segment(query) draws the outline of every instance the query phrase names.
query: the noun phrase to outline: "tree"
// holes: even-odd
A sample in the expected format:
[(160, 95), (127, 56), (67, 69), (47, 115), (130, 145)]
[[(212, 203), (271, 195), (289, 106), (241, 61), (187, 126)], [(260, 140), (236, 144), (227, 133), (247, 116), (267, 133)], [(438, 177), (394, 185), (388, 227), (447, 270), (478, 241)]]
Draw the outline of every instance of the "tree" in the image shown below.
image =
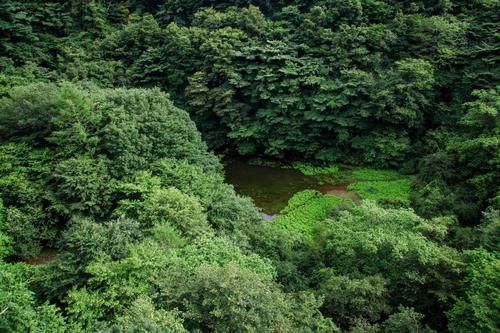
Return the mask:
[(45, 175), (50, 168), (52, 154), (47, 149), (31, 149), (28, 145), (11, 143), (0, 146), (0, 193), (5, 204), (3, 224), (3, 230), (12, 239), (13, 254), (18, 256), (27, 257), (37, 255), (41, 248), (41, 243), (54, 238), (56, 221), (50, 218), (50, 213), (45, 210), (42, 201), (46, 196), (50, 196), (50, 191), (47, 191)]
[(22, 264), (7, 264), (2, 261), (0, 263), (0, 330), (7, 332), (19, 333), (29, 331), (36, 331), (36, 330), (59, 333), (63, 333), (67, 331), (65, 320), (60, 310), (56, 306), (46, 303), (38, 305), (33, 292), (29, 289), (26, 280), (28, 273), (27, 268)]
[(39, 83), (32, 85), (16, 87), (10, 91), (8, 97), (3, 97), (0, 101), (0, 120), (1, 138), (5, 140), (12, 136), (18, 135), (23, 136), (33, 136), (34, 141), (40, 139), (50, 133), (50, 120), (55, 114), (57, 106), (57, 87), (52, 84)]
[(465, 276), (461, 283), (461, 293), (452, 308), (447, 313), (449, 319), (449, 323), (448, 327), (451, 332), (493, 332), (499, 330), (499, 312), (500, 306), (498, 302), (500, 294), (500, 283), (499, 279), (500, 267), (500, 259), (497, 253), (489, 253), (483, 249), (479, 249), (465, 252), (465, 259), (468, 264), (465, 270)]
[(377, 322), (386, 314), (390, 312), (390, 307), (388, 303), (389, 294), (386, 285), (387, 282), (380, 276), (372, 276), (356, 279), (341, 275), (336, 275), (334, 271), (330, 269), (327, 269), (318, 271), (317, 286), (317, 292), (324, 300), (321, 310), (331, 318), (335, 318), (336, 322), (347, 328), (358, 319), (362, 318), (372, 322)]
[(144, 202), (143, 207), (139, 214), (139, 221), (146, 226), (157, 226), (163, 224), (170, 224), (188, 238), (207, 237), (211, 236), (211, 230), (207, 222), (207, 219), (200, 204), (195, 198), (185, 194), (174, 188), (160, 189), (153, 192), (148, 196)]
[(382, 332), (387, 333), (417, 333), (421, 332), (428, 333), (432, 333), (436, 331), (432, 330), (427, 326), (421, 324), (421, 320), (423, 319), (423, 315), (415, 311), (411, 308), (400, 307), (398, 312), (391, 315), (389, 317), (382, 325)]
[(11, 241), (10, 237), (5, 234), (4, 229), (3, 220), (4, 222), (4, 209), (2, 200), (0, 198), (0, 260), (3, 260), (3, 258), (10, 254), (12, 250), (11, 247)]
[[(455, 249), (441, 245), (432, 239), (435, 221), (424, 220), (409, 209), (383, 209), (370, 202), (366, 202), (351, 211), (342, 210), (330, 220), (318, 225), (316, 240), (317, 258), (321, 258), (322, 265), (329, 267), (339, 274), (346, 275), (352, 278), (362, 278), (378, 274), (387, 281), (386, 287), (389, 293), (390, 305), (396, 306), (400, 305), (411, 306), (425, 314), (444, 306), (448, 306), (462, 266), (459, 254)], [(445, 229), (438, 233), (446, 232), (446, 223), (438, 229)]]
[(114, 201), (113, 195), (115, 181), (110, 175), (109, 169), (110, 161), (104, 158), (94, 159), (84, 156), (78, 156), (80, 157), (64, 160), (56, 165), (52, 177), (57, 187), (57, 194), (64, 206), (68, 215), (89, 213), (95, 216), (106, 216), (109, 212), (110, 208)]
[(115, 324), (102, 324), (106, 327), (98, 327), (93, 331), (98, 332), (108, 333), (115, 332), (129, 332), (131, 331), (139, 333), (158, 332), (166, 332), (185, 333), (189, 332), (183, 327), (183, 321), (175, 311), (166, 311), (162, 309), (156, 309), (153, 302), (149, 297), (142, 296), (133, 301), (132, 303), (125, 311), (123, 314), (116, 318)]
[[(433, 193), (439, 192), (455, 197), (453, 201), (445, 204), (448, 211), (457, 215), (461, 220), (470, 224), (478, 224), (480, 212), (486, 208), (497, 192), (499, 180), (497, 170), (499, 163), (498, 146), (499, 116), (498, 111), (500, 104), (498, 89), (476, 91), (473, 93), (475, 100), (463, 104), (464, 113), (460, 121), (461, 130), (448, 136), (443, 147), (437, 152), (423, 158), (421, 162), (422, 166), (420, 176), (421, 182), (415, 198), (415, 205), (418, 211), (423, 213), (430, 210), (439, 213), (442, 200), (432, 199)], [(445, 171), (453, 165), (455, 172), (451, 173)], [(433, 190), (427, 191), (430, 186)], [(425, 200), (430, 196), (430, 200)]]
[(129, 255), (130, 245), (139, 241), (143, 238), (144, 234), (137, 222), (125, 219), (110, 220), (105, 223), (98, 223), (89, 218), (74, 217), (68, 228), (62, 235), (60, 243), (60, 252), (56, 260), (42, 268), (35, 276), (34, 286), (38, 293), (48, 300), (62, 300), (70, 289), (84, 284), (89, 276), (85, 270), (90, 262), (102, 257), (112, 260), (123, 259)]

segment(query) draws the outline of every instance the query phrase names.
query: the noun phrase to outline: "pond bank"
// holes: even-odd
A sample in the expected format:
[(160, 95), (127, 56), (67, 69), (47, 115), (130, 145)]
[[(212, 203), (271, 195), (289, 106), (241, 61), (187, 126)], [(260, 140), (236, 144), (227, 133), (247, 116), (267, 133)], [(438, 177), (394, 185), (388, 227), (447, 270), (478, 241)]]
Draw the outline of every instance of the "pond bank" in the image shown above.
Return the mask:
[(345, 182), (337, 184), (328, 184), (318, 185), (317, 189), (323, 194), (335, 196), (352, 200), (357, 206), (361, 203), (361, 199), (352, 191), (348, 190), (348, 186), (352, 183), (348, 182)]

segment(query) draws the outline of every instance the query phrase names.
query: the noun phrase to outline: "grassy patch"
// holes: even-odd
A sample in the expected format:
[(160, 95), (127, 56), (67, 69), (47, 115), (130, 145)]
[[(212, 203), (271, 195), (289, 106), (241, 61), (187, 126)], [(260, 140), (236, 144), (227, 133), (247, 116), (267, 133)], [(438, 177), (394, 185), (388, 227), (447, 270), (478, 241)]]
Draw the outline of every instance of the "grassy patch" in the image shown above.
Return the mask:
[(361, 169), (356, 169), (352, 171), (353, 178), (357, 181), (389, 181), (398, 180), (404, 178), (401, 174), (394, 170), (386, 170), (366, 168), (359, 168)]
[(348, 189), (354, 192), (362, 199), (369, 199), (385, 204), (409, 206), (409, 196), (411, 188), (411, 183), (410, 179), (398, 179), (400, 180), (382, 181), (363, 181), (352, 184), (348, 186)]
[(297, 232), (301, 234), (307, 239), (312, 237), (312, 232), (315, 224), (322, 221), (328, 217), (332, 209), (340, 203), (355, 205), (349, 200), (333, 196), (323, 195), (319, 191), (311, 190), (305, 190), (294, 195), (289, 201), (287, 206), (276, 219), (270, 222), (275, 227), (292, 232)]

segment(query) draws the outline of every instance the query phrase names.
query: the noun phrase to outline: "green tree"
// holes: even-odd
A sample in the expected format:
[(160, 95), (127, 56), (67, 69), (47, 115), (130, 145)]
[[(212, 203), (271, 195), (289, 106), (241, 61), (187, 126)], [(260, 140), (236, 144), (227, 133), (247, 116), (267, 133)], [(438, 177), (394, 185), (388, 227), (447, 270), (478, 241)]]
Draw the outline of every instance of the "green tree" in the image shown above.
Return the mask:
[(336, 275), (334, 271), (330, 269), (326, 269), (318, 272), (317, 285), (317, 293), (324, 298), (322, 309), (323, 313), (331, 318), (335, 318), (337, 322), (345, 327), (349, 326), (358, 319), (362, 318), (373, 322), (377, 322), (386, 314), (390, 312), (390, 307), (388, 303), (389, 294), (386, 286), (387, 282), (381, 276), (373, 276), (356, 279), (352, 279), (347, 276)]
[[(499, 118), (498, 110), (500, 106), (498, 88), (488, 90), (480, 90), (473, 93), (475, 100), (468, 102), (463, 105), (464, 114), (460, 121), (461, 129), (449, 136), (439, 151), (422, 159), (420, 176), (421, 184), (414, 200), (417, 211), (429, 216), (440, 214), (444, 210), (455, 214), (462, 220), (471, 224), (477, 224), (481, 211), (488, 207), (488, 202), (497, 194), (499, 181), (497, 169), (499, 164), (498, 144)], [(445, 195), (454, 197), (453, 202), (446, 202)], [(454, 172), (446, 171), (453, 168)]]
[(449, 319), (449, 323), (448, 327), (451, 332), (496, 332), (499, 328), (499, 312), (500, 306), (499, 302), (500, 290), (499, 271), (500, 273), (500, 259), (497, 252), (491, 253), (481, 249), (466, 252), (465, 257), (468, 264), (465, 270), (465, 276), (461, 283), (461, 292), (452, 308), (447, 314)]
[(10, 237), (5, 234), (4, 225), (4, 209), (2, 200), (0, 198), (0, 260), (3, 260), (3, 258), (10, 254), (12, 250), (11, 247), (11, 241)]
[(115, 319), (116, 324), (103, 324), (104, 327), (98, 327), (93, 331), (100, 332), (135, 332), (139, 333), (158, 332), (186, 333), (188, 332), (183, 326), (183, 321), (175, 311), (168, 311), (161, 309), (156, 309), (153, 302), (149, 297), (142, 296), (133, 301), (132, 303), (124, 312), (124, 313)]
[[(433, 309), (449, 305), (451, 295), (462, 267), (459, 254), (455, 249), (441, 245), (429, 238), (429, 231), (437, 221), (424, 220), (409, 209), (384, 209), (366, 201), (359, 207), (351, 211), (341, 211), (331, 219), (319, 225), (316, 238), (317, 256), (326, 267), (331, 267), (334, 271), (352, 278), (360, 278), (380, 274), (387, 282), (386, 287), (389, 293), (390, 305), (397, 306), (401, 304), (414, 307), (424, 313), (431, 313)], [(440, 227), (446, 229), (446, 225)]]
[(28, 331), (39, 332), (49, 332), (62, 333), (67, 331), (65, 320), (60, 310), (55, 305), (51, 305), (47, 303), (41, 304), (37, 303), (34, 293), (28, 288), (27, 279), (27, 270), (24, 264), (7, 264), (2, 261), (0, 263), (0, 330), (7, 332), (19, 333)]
[(185, 194), (174, 188), (155, 190), (147, 197), (139, 214), (139, 221), (146, 226), (155, 226), (163, 224), (169, 224), (176, 228), (184, 235), (190, 238), (203, 237), (209, 237), (211, 234), (211, 230), (207, 222), (207, 218), (203, 211), (202, 207), (195, 198)]

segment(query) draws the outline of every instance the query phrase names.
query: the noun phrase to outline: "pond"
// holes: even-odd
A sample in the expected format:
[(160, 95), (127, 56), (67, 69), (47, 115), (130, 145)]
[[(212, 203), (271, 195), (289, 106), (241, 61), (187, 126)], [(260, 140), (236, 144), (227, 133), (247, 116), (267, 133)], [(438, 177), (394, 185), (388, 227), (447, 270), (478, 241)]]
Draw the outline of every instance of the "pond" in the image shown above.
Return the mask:
[(262, 209), (264, 213), (271, 215), (279, 213), (286, 205), (289, 199), (296, 193), (306, 189), (316, 189), (326, 194), (344, 197), (357, 201), (358, 199), (354, 193), (347, 191), (347, 187), (348, 183), (334, 184), (321, 184), (315, 177), (307, 176), (296, 170), (287, 168), (253, 165), (249, 161), (238, 159), (225, 161), (225, 169), (226, 181), (234, 186), (235, 189), (239, 194), (251, 197), (256, 205)]

